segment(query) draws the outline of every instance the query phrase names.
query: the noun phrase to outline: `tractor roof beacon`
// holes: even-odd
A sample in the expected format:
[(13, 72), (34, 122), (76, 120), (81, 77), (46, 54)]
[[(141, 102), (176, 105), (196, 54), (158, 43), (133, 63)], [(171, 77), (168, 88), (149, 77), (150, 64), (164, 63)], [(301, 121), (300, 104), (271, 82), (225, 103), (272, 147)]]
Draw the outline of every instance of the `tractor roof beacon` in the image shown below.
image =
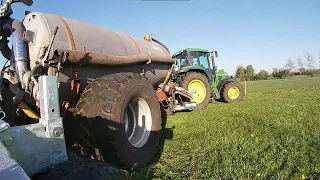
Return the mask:
[(209, 51), (205, 49), (197, 48), (186, 48), (182, 50), (175, 53), (172, 57), (177, 59), (177, 63), (171, 76), (171, 79), (175, 81), (183, 87), (194, 94), (192, 101), (197, 103), (197, 109), (201, 109), (207, 106), (211, 99), (222, 100), (227, 103), (238, 102), (242, 100), (244, 95), (244, 91), (242, 85), (238, 82), (232, 76), (228, 76), (226, 72), (221, 71), (217, 71), (217, 67), (215, 64), (215, 60), (218, 56), (218, 51)]

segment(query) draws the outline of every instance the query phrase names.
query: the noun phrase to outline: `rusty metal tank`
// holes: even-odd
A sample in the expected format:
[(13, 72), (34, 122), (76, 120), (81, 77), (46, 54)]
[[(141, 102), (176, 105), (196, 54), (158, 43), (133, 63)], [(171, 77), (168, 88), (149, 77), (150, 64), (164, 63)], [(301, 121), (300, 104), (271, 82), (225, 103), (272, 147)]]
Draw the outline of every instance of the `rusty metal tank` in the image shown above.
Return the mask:
[[(55, 58), (55, 52), (66, 51), (72, 54), (71, 58), (64, 64), (62, 69), (59, 74), (60, 87), (66, 86), (67, 82), (72, 78), (76, 69), (81, 82), (82, 88), (84, 88), (90, 80), (109, 74), (119, 72), (134, 72), (139, 73), (144, 72), (148, 80), (156, 87), (165, 79), (170, 68), (174, 62), (167, 47), (160, 42), (133, 37), (125, 33), (117, 32), (109, 29), (62, 17), (57, 15), (38, 12), (31, 12), (25, 16), (23, 23), (25, 27), (29, 32), (29, 48), (30, 68), (34, 68), (44, 54), (56, 27), (59, 27), (59, 29), (49, 55), (49, 59)], [(92, 58), (84, 63), (81, 60), (90, 52)], [(140, 63), (133, 63), (138, 60)]]

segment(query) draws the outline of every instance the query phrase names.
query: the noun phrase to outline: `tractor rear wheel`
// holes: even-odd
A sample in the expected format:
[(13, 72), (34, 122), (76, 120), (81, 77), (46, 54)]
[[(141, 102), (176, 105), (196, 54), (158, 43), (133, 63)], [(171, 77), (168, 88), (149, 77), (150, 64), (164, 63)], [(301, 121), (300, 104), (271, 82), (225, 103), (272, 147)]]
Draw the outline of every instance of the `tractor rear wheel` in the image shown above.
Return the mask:
[(223, 86), (221, 92), (221, 97), (223, 98), (224, 102), (229, 103), (239, 102), (243, 99), (244, 95), (244, 90), (242, 86), (239, 82), (235, 81), (227, 81)]
[(90, 83), (81, 96), (77, 104), (76, 109), (75, 119), (80, 125), (81, 133), (79, 134), (81, 150), (85, 156), (111, 163), (118, 167), (131, 170), (146, 164), (151, 160), (157, 149), (159, 143), (161, 126), (161, 117), (160, 106), (154, 89), (144, 76), (132, 73), (117, 73), (102, 77)]
[(188, 73), (187, 73), (182, 76), (182, 80), (180, 83), (181, 86), (194, 94), (193, 99), (192, 97), (191, 102), (193, 102), (197, 104), (196, 109), (194, 110), (199, 110), (204, 108), (207, 106), (210, 101), (211, 93), (211, 87), (207, 77), (204, 74), (196, 72), (190, 72)]

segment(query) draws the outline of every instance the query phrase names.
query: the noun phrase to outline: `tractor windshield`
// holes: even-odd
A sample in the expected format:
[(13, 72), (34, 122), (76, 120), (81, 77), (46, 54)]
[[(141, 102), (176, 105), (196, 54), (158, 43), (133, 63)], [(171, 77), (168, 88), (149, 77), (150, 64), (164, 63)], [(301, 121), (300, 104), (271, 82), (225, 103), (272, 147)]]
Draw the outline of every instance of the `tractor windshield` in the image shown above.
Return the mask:
[(186, 55), (182, 53), (179, 55), (178, 55), (175, 57), (178, 61), (177, 67), (182, 68), (188, 66), (199, 66), (205, 69), (210, 69), (209, 58), (209, 53), (203, 52), (193, 51), (189, 51), (187, 57)]

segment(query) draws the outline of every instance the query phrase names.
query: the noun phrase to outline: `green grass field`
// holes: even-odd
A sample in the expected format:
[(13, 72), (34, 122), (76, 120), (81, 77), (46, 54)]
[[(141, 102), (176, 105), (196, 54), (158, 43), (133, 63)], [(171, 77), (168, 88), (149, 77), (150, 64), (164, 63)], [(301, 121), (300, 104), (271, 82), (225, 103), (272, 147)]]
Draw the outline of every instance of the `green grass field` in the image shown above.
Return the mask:
[[(308, 78), (296, 79), (259, 81), (247, 83), (247, 95), (242, 102), (234, 104), (228, 104), (217, 102), (212, 103), (205, 109), (193, 112), (184, 112), (173, 115), (168, 115), (166, 125), (164, 145), (160, 148), (161, 158), (149, 166), (138, 170), (130, 175), (132, 179), (251, 179), (320, 179), (320, 78)], [(173, 136), (169, 137), (172, 130)]]

